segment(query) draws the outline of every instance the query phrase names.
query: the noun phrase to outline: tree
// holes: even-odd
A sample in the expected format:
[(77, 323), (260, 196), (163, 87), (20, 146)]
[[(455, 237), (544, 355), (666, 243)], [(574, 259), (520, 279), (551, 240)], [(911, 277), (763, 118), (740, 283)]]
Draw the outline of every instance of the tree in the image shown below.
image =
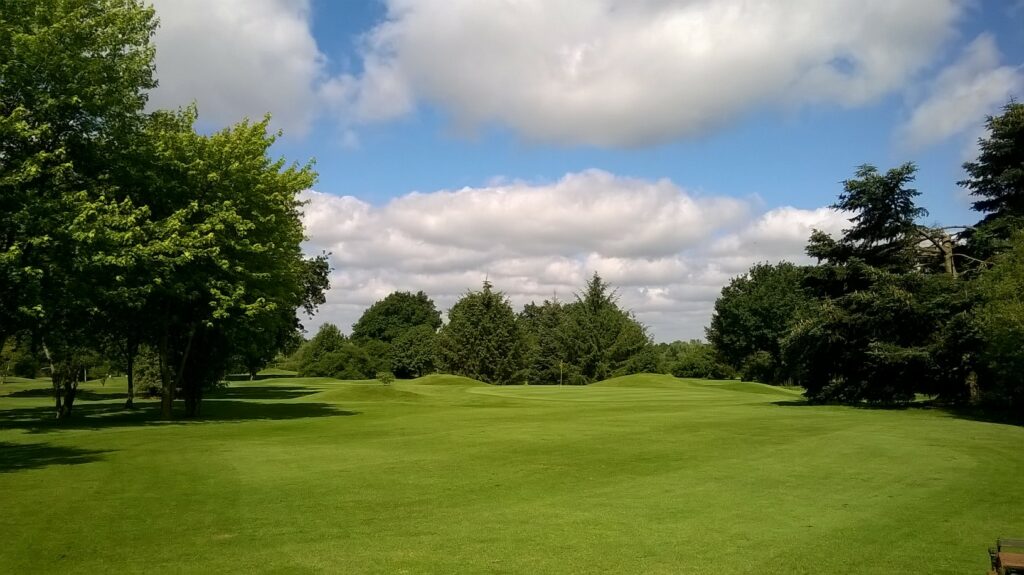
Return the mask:
[(671, 374), (676, 377), (689, 378), (726, 379), (734, 377), (735, 370), (720, 361), (718, 352), (712, 345), (696, 340), (678, 341), (657, 346), (660, 353), (660, 371)]
[(296, 353), (298, 357), (298, 370), (300, 376), (308, 376), (321, 373), (319, 368), (313, 367), (318, 365), (321, 359), (328, 354), (341, 350), (347, 339), (336, 325), (329, 323), (323, 323), (313, 338), (303, 344)]
[(402, 378), (419, 377), (430, 373), (434, 370), (435, 360), (437, 353), (437, 334), (430, 326), (421, 324), (406, 330), (392, 342), (391, 351), (391, 364), (395, 375)]
[(996, 257), (995, 265), (978, 280), (978, 289), (982, 299), (976, 313), (976, 320), (981, 340), (981, 384), (986, 400), (1014, 411), (1019, 416), (1024, 415), (1024, 381), (1021, 376), (1024, 371), (1024, 268), (1024, 232), (1019, 232), (1011, 241), (1011, 249)]
[(415, 293), (396, 291), (369, 307), (352, 327), (352, 339), (357, 340), (373, 339), (391, 343), (406, 331), (417, 326), (424, 325), (436, 331), (441, 325), (440, 313), (436, 308), (434, 302), (422, 291)]
[(577, 383), (589, 383), (615, 376), (656, 370), (656, 358), (646, 328), (628, 312), (619, 308), (617, 295), (596, 272), (587, 283), (582, 293), (577, 294), (576, 301), (566, 306), (558, 332), (561, 356), (578, 374)]
[(917, 392), (959, 394), (964, 382), (953, 379), (963, 374), (963, 365), (951, 343), (958, 338), (948, 329), (965, 310), (968, 300), (957, 294), (961, 287), (952, 274), (923, 272), (918, 263), (920, 232), (913, 219), (926, 213), (912, 202), (917, 192), (906, 187), (913, 178), (913, 164), (905, 164), (880, 176), (872, 166), (863, 166), (857, 171), (858, 178), (844, 182), (844, 191), (835, 207), (853, 211), (853, 226), (837, 241), (818, 231), (812, 235), (807, 252), (823, 263), (809, 270), (803, 285), (812, 298), (811, 304), (798, 310), (791, 328), (782, 342), (782, 355), (788, 376), (804, 387), (811, 400), (853, 403), (902, 403), (912, 400)]
[(88, 250), (80, 241), (96, 231), (87, 216), (106, 207), (130, 213), (133, 207), (110, 201), (115, 182), (110, 182), (107, 157), (134, 132), (146, 99), (146, 90), (154, 87), (151, 37), (156, 24), (152, 10), (133, 0), (42, 0), (38, 2), (9, 1), (0, 12), (0, 341), (20, 330), (29, 330), (36, 345), (43, 350), (50, 364), (57, 418), (67, 417), (73, 408), (80, 365), (78, 358), (93, 342), (88, 329), (96, 315), (99, 294), (108, 280), (96, 272), (96, 262), (115, 255)]
[(842, 238), (837, 242), (819, 231), (813, 233), (807, 249), (808, 255), (838, 266), (855, 257), (871, 266), (904, 271), (914, 265), (916, 255), (915, 246), (919, 239), (915, 219), (928, 215), (927, 211), (915, 205), (914, 199), (921, 194), (907, 185), (914, 181), (917, 167), (912, 163), (906, 163), (881, 175), (875, 166), (865, 164), (857, 168), (854, 179), (843, 181), (843, 190), (832, 208), (853, 213), (850, 219), (853, 226), (844, 230)]
[(978, 199), (973, 204), (973, 209), (985, 214), (984, 218), (968, 235), (968, 251), (974, 258), (986, 259), (1008, 247), (1008, 243), (1015, 231), (1024, 228), (1024, 104), (1012, 101), (1004, 106), (1002, 115), (990, 116), (986, 119), (987, 136), (979, 140), (980, 153), (977, 159), (963, 165), (969, 177), (957, 183)]
[(713, 314), (705, 335), (728, 365), (741, 370), (744, 379), (752, 379), (768, 383), (780, 383), (783, 379), (781, 369), (781, 340), (786, 334), (798, 310), (807, 305), (808, 299), (801, 286), (807, 273), (806, 269), (787, 262), (776, 264), (756, 264), (745, 274), (732, 279), (715, 302)]
[(438, 337), (438, 357), (441, 367), (451, 373), (477, 379), (489, 383), (501, 385), (521, 383), (524, 365), (525, 343), (516, 321), (516, 317), (507, 298), (500, 292), (493, 291), (491, 282), (485, 281), (480, 291), (466, 293), (449, 311), (449, 322), (440, 331)]
[(565, 370), (566, 360), (560, 331), (566, 307), (556, 299), (544, 301), (540, 306), (532, 302), (526, 305), (517, 318), (525, 338), (526, 348), (527, 382), (532, 385), (541, 384), (559, 384), (565, 381)]

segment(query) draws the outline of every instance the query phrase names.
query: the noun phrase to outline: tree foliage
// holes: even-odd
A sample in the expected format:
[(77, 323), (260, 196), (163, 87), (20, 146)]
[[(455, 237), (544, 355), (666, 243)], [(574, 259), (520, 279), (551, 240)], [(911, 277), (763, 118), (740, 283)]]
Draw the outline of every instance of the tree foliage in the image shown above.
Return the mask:
[(1009, 240), (1016, 232), (1024, 227), (1024, 103), (1010, 102), (1004, 106), (1002, 115), (988, 117), (986, 121), (987, 135), (979, 140), (979, 154), (976, 160), (963, 164), (968, 177), (958, 183), (978, 199), (972, 204), (973, 209), (984, 214), (983, 220), (968, 233), (968, 253), (975, 258), (987, 259), (1009, 247)]
[(422, 290), (415, 293), (396, 291), (369, 307), (352, 327), (352, 338), (357, 340), (372, 339), (390, 343), (411, 328), (423, 325), (436, 331), (441, 325), (440, 313), (436, 308), (434, 303)]
[(765, 383), (780, 383), (784, 380), (780, 342), (786, 335), (797, 312), (808, 304), (808, 298), (803, 291), (803, 281), (807, 273), (806, 269), (787, 262), (776, 264), (756, 264), (745, 274), (735, 278), (724, 288), (715, 303), (714, 310), (706, 335), (709, 343), (713, 345), (726, 363), (740, 370), (745, 379), (761, 381)]
[(525, 342), (510, 303), (504, 294), (493, 290), (490, 282), (485, 281), (481, 290), (468, 292), (452, 306), (449, 312), (449, 321), (438, 333), (438, 360), (441, 367), (451, 373), (477, 379), (489, 383), (502, 385), (522, 383), (525, 351)]
[(0, 341), (17, 332), (27, 333), (49, 362), (58, 418), (71, 414), (78, 376), (90, 355), (102, 350), (123, 357), (129, 373), (140, 346), (148, 343), (159, 353), (164, 392), (163, 414), (169, 417), (176, 389), (184, 390), (187, 414), (197, 414), (202, 391), (222, 376), (231, 356), (241, 354), (243, 333), (255, 334), (272, 347), (280, 334), (295, 327), (294, 310), (319, 305), (326, 282), (326, 259), (304, 259), (299, 247), (304, 238), (297, 193), (313, 184), (315, 175), (309, 166), (289, 166), (268, 157), (275, 136), (267, 133), (267, 121), (242, 123), (208, 136), (195, 132), (195, 111), (145, 113), (146, 93), (155, 86), (151, 37), (157, 23), (152, 9), (135, 0), (47, 0), (7, 2), (0, 14), (0, 302)]
[(997, 257), (995, 264), (979, 281), (978, 289), (981, 299), (976, 319), (981, 341), (980, 365), (982, 390), (986, 400), (1002, 403), (1020, 416), (1024, 414), (1024, 379), (1021, 375), (1024, 371), (1024, 232), (1019, 232), (1012, 240), (1011, 249)]

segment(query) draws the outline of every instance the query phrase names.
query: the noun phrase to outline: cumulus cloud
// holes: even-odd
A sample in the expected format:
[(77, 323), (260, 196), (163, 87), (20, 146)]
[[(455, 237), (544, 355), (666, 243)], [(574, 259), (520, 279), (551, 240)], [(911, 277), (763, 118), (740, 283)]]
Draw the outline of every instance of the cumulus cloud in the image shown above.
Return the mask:
[(307, 192), (305, 214), (310, 252), (330, 251), (334, 271), (327, 305), (308, 328), (330, 320), (346, 330), (370, 304), (395, 290), (424, 290), (445, 310), (468, 289), (477, 289), (486, 276), (517, 305), (554, 297), (569, 301), (594, 270), (618, 288), (623, 305), (635, 311), (660, 340), (701, 337), (720, 287), (758, 261), (807, 261), (802, 251), (812, 227), (835, 233), (849, 224), (845, 216), (829, 209), (807, 210), (785, 207), (758, 214), (753, 201), (695, 194), (667, 180), (652, 181), (621, 177), (597, 169), (569, 174), (554, 182), (509, 182), (480, 187), (407, 194), (378, 207), (353, 197)]
[(854, 107), (904, 87), (913, 76), (931, 63), (937, 49), (950, 35), (968, 0), (788, 0), (558, 0), (387, 0), (387, 19), (367, 34), (363, 48), (364, 73), (337, 77), (323, 93), (348, 121), (377, 121), (412, 111), (417, 100), (427, 100), (445, 108), (461, 128), (497, 122), (535, 140), (604, 146), (637, 146), (705, 132), (763, 104), (786, 107), (822, 102)]
[(975, 136), (981, 133), (981, 128), (985, 115), (994, 112), (1012, 96), (1024, 90), (1024, 67), (1000, 65), (1001, 57), (994, 38), (991, 34), (982, 34), (967, 46), (957, 60), (941, 71), (929, 87), (927, 96), (916, 105), (906, 123), (899, 128), (898, 135), (903, 145), (910, 149), (919, 149), (945, 140), (965, 132)]
[(157, 48), (156, 62), (159, 85), (151, 94), (150, 103), (155, 108), (176, 108), (197, 101), (201, 118), (217, 126), (235, 122), (245, 116), (259, 119), (268, 112), (273, 114), (275, 126), (300, 136), (307, 131), (320, 106), (319, 91), (323, 82), (324, 55), (320, 51), (310, 29), (310, 2), (305, 0), (153, 0), (160, 22), (154, 41)]

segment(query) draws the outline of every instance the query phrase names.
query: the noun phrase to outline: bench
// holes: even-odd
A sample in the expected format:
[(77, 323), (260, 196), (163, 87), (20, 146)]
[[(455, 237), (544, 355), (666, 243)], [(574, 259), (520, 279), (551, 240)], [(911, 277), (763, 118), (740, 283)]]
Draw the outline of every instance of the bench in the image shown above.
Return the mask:
[(992, 572), (1001, 575), (1024, 575), (1024, 539), (1000, 538), (997, 541), (997, 547), (989, 549), (990, 558), (992, 566)]

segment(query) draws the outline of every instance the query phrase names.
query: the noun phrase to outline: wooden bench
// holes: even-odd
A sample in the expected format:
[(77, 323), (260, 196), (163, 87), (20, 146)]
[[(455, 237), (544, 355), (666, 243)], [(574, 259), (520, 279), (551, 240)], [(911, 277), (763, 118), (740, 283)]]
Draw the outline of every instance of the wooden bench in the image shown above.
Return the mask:
[(989, 549), (990, 558), (992, 565), (992, 572), (1001, 575), (1024, 575), (1024, 539), (999, 538), (997, 541), (997, 547)]

